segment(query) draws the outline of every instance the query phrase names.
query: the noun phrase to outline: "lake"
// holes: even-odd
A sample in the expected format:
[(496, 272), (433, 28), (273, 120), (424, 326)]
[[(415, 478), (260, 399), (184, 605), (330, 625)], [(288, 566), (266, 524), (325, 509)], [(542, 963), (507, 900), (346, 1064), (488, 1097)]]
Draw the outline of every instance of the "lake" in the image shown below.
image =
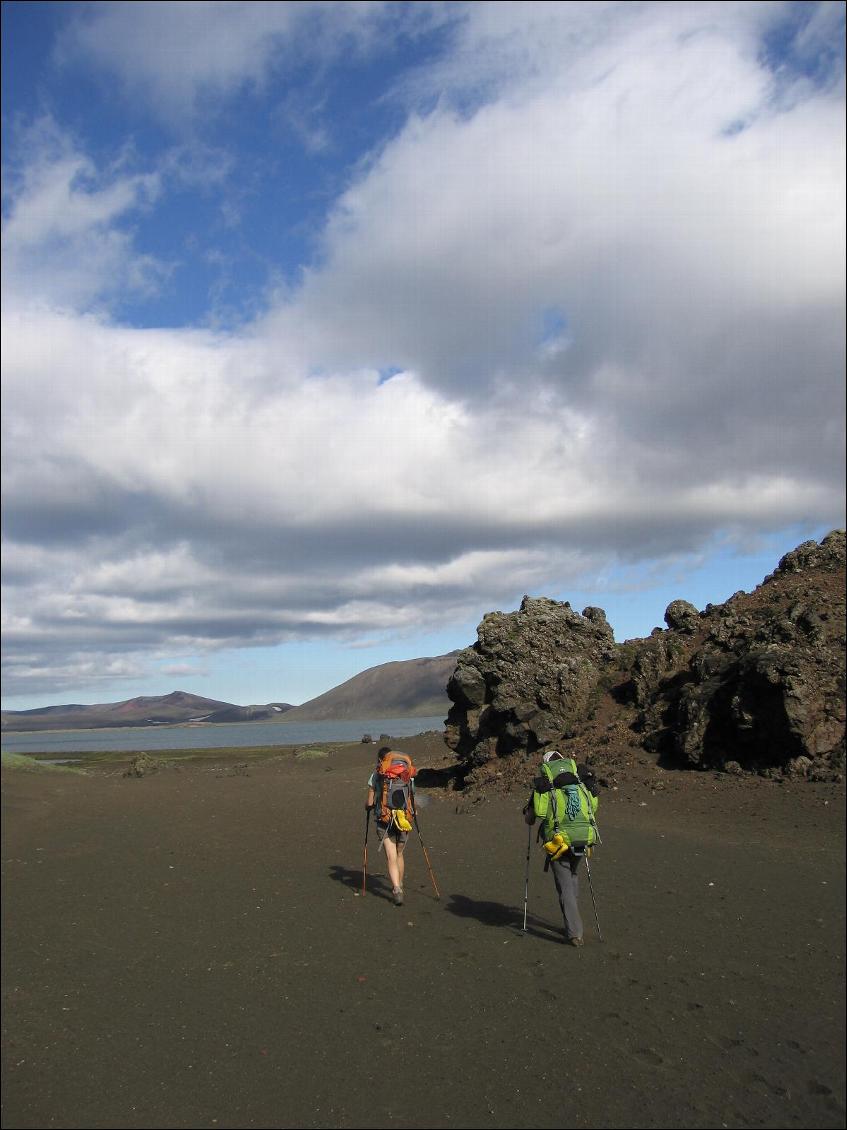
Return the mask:
[(444, 715), (433, 717), (411, 717), (309, 722), (240, 723), (207, 725), (164, 725), (160, 727), (136, 727), (30, 733), (8, 733), (2, 735), (2, 748), (5, 752), (25, 754), (42, 753), (56, 755), (90, 752), (144, 752), (177, 749), (297, 745), (313, 743), (359, 741), (364, 734), (370, 734), (376, 742), (384, 732), (394, 738), (408, 737), (429, 730), (443, 731)]

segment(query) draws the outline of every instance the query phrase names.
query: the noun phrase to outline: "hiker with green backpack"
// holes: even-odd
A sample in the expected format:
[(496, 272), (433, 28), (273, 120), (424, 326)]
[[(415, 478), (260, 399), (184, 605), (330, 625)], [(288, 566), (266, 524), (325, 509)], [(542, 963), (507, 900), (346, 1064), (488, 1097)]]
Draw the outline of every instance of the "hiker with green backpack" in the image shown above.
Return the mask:
[(539, 835), (546, 855), (545, 870), (552, 869), (563, 918), (566, 943), (573, 946), (583, 946), (583, 925), (578, 904), (579, 887), (578, 872), (582, 860), (590, 855), (592, 846), (600, 840), (595, 816), (598, 805), (593, 776), (584, 770), (581, 775), (574, 759), (555, 750), (544, 753), (540, 775), (533, 781), (533, 791), (523, 811), (526, 823), (531, 826), (540, 819)]
[[(375, 815), (377, 836), (385, 853), (388, 872), (392, 885), (392, 898), (396, 906), (402, 906), (404, 899), (403, 887), (405, 870), (404, 851), (409, 833), (412, 829), (411, 819), (415, 817), (414, 798), (414, 778), (416, 771), (410, 757), (406, 754), (384, 747), (379, 750), (376, 768), (369, 778), (367, 787), (365, 853), (367, 842), (367, 834), (371, 813)], [(363, 892), (366, 887), (363, 877)]]

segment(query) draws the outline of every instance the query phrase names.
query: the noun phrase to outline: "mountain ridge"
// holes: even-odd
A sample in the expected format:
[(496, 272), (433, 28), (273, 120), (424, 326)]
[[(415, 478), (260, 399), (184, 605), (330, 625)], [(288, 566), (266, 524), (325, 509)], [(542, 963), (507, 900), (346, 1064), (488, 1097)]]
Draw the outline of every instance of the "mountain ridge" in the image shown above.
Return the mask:
[(2, 711), (2, 732), (33, 732), (70, 729), (87, 729), (154, 726), (192, 722), (256, 721), (269, 719), (291, 708), (287, 703), (273, 703), (260, 706), (242, 706), (177, 690), (162, 696), (139, 696), (111, 703), (58, 705), (21, 711)]
[(389, 717), (446, 716), (450, 703), (446, 687), (455, 668), (458, 651), (442, 656), (389, 662), (367, 669), (334, 688), (289, 711), (285, 720), (296, 721), (349, 720), (379, 716)]
[(111, 703), (57, 705), (21, 711), (2, 711), (2, 732), (35, 732), (55, 730), (158, 726), (167, 724), (206, 723), (348, 720), (378, 717), (430, 717), (440, 714), (445, 717), (450, 704), (446, 687), (455, 666), (455, 653), (444, 656), (388, 662), (362, 671), (345, 682), (298, 706), (282, 702), (242, 706), (177, 690), (162, 696), (140, 696)]

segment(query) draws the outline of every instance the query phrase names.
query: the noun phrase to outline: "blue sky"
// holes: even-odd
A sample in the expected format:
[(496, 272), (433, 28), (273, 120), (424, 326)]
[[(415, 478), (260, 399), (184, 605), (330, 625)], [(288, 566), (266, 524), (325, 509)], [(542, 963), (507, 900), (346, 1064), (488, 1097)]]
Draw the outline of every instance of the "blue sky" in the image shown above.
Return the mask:
[(465, 647), (486, 611), (515, 609), (525, 592), (604, 607), (619, 639), (648, 634), (677, 596), (703, 607), (759, 582), (793, 546), (844, 524), (844, 6), (838, 3), (478, 3), (4, 3), (3, 8), (3, 339), (4, 705), (13, 710), (66, 701), (93, 702), (182, 689), (234, 702), (305, 701), (371, 665)]

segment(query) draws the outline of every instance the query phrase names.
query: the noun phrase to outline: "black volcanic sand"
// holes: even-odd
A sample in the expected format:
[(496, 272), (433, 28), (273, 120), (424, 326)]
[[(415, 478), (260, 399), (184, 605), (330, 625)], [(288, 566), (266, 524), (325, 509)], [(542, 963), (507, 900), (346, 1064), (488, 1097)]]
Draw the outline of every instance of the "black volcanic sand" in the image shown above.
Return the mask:
[(372, 833), (368, 893), (361, 897), (364, 783), (373, 760), (373, 747), (345, 747), (324, 758), (185, 764), (135, 780), (102, 769), (86, 777), (46, 772), (4, 772), (5, 963), (4, 1127), (156, 1128), (329, 1127), (840, 1127), (844, 1125), (844, 879), (843, 790), (830, 786), (668, 774), (660, 792), (633, 778), (600, 797), (604, 845), (593, 857), (592, 874), (604, 941), (599, 940), (584, 878), (585, 948), (563, 946), (553, 885), (533, 844), (527, 934), (521, 932), (527, 835), (518, 793), (489, 799), (458, 815), (456, 794), (441, 788), (422, 790), (421, 827), (442, 897), (436, 901), (417, 837), (408, 848), (407, 903), (393, 907)]

